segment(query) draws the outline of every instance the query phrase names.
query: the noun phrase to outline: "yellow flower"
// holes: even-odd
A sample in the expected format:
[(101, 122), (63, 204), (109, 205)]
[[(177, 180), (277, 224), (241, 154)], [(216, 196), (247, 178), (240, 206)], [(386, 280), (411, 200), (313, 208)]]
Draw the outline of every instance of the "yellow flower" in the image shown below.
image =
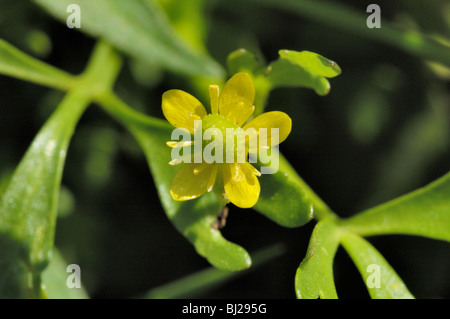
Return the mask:
[[(203, 132), (208, 128), (216, 128), (222, 131), (226, 136), (227, 129), (239, 129), (251, 116), (255, 108), (253, 104), (255, 96), (255, 90), (250, 76), (245, 73), (237, 73), (231, 79), (227, 81), (220, 95), (218, 85), (210, 85), (209, 89), (211, 101), (211, 114), (208, 115), (204, 107), (195, 97), (181, 90), (170, 90), (164, 93), (162, 99), (162, 108), (164, 116), (173, 126), (188, 130), (191, 135), (195, 133), (194, 127), (195, 121), (201, 121)], [(240, 208), (250, 208), (257, 203), (260, 193), (260, 185), (257, 177), (262, 174), (246, 160), (242, 162), (208, 162), (202, 157), (201, 162), (193, 163), (189, 160), (176, 173), (171, 184), (170, 193), (173, 199), (179, 201), (184, 201), (197, 198), (207, 192), (214, 190), (223, 202), (231, 202)], [(264, 144), (271, 147), (285, 140), (291, 131), (291, 119), (283, 112), (274, 111), (261, 114), (250, 121), (243, 127), (243, 131), (250, 129), (255, 129), (258, 136), (260, 128), (266, 128), (270, 133), (272, 128), (278, 129), (278, 139), (273, 139), (269, 133)], [(171, 147), (193, 146), (194, 142), (182, 142), (171, 141), (166, 144)], [(248, 137), (245, 141), (245, 159), (249, 153), (256, 150), (249, 149), (249, 140)], [(172, 166), (180, 161), (171, 161)], [(202, 143), (202, 149), (208, 144)]]

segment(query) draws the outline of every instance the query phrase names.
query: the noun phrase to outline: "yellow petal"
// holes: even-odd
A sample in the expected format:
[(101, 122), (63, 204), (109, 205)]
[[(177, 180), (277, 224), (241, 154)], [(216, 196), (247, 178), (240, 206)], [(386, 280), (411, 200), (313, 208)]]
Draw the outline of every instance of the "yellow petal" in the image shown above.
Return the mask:
[(212, 188), (211, 183), (214, 183), (216, 171), (215, 165), (209, 165), (200, 169), (199, 168), (204, 164), (192, 163), (188, 163), (181, 167), (176, 173), (173, 179), (170, 191), (172, 198), (177, 201), (184, 201), (194, 199), (204, 194)]
[(169, 90), (164, 93), (162, 97), (162, 110), (164, 115), (168, 121), (170, 123), (174, 126), (180, 128), (185, 128), (189, 130), (192, 135), (194, 132), (194, 120), (200, 120), (207, 115), (206, 111), (201, 102), (191, 95), (181, 90)]
[(219, 113), (232, 121), (240, 127), (250, 116), (254, 110), (253, 104), (255, 96), (255, 91), (252, 80), (248, 74), (244, 73), (236, 73), (231, 79), (227, 81), (219, 98)]
[(260, 191), (260, 185), (258, 180), (251, 170), (248, 169), (245, 164), (233, 163), (235, 164), (227, 164), (223, 165), (223, 175), (225, 192), (231, 202), (237, 206), (243, 208), (249, 208), (254, 206), (259, 199)]
[[(273, 111), (264, 113), (258, 116), (244, 126), (244, 130), (247, 130), (249, 128), (255, 128), (257, 132), (257, 136), (263, 134), (260, 128), (265, 128), (266, 130), (267, 141), (263, 141), (263, 146), (261, 147), (267, 146), (271, 147), (276, 145), (284, 141), (288, 136), (291, 131), (292, 125), (292, 121), (286, 113), (278, 111)], [(278, 140), (276, 134), (272, 134), (272, 128), (278, 128)]]

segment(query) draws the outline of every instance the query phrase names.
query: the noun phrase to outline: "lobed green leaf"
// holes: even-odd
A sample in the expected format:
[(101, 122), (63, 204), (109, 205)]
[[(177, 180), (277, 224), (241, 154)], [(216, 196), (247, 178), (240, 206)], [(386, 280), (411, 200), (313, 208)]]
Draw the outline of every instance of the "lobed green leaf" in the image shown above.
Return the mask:
[(441, 240), (450, 241), (450, 173), (447, 173), (445, 176), (422, 188), (383, 204), (362, 212), (350, 218), (341, 221), (340, 225), (349, 231), (364, 236), (387, 234), (401, 234), (418, 235)]
[(337, 294), (334, 282), (333, 273), (333, 260), (339, 245), (339, 240), (340, 232), (333, 220), (328, 219), (324, 219), (317, 224), (311, 237), (306, 256), (298, 268), (295, 279), (295, 288), (297, 297), (301, 299), (337, 299)]
[(406, 286), (394, 270), (379, 252), (368, 242), (359, 236), (349, 233), (343, 233), (341, 236), (341, 242), (343, 246), (349, 254), (356, 265), (362, 277), (372, 299), (413, 299), (414, 297), (409, 291)]
[(263, 174), (260, 178), (261, 192), (260, 197), (254, 209), (282, 226), (289, 227), (298, 227), (305, 224), (315, 217), (324, 217), (332, 214), (329, 209), (320, 199), (300, 177), (283, 155), (279, 152), (279, 166), (277, 172), (273, 174)]
[(241, 48), (230, 53), (227, 58), (227, 67), (229, 74), (233, 75), (240, 72), (246, 72), (252, 74), (258, 69), (263, 67), (264, 65), (253, 53), (245, 49)]
[(318, 54), (307, 51), (300, 52), (288, 50), (279, 50), (280, 58), (276, 61), (272, 62), (265, 71), (267, 80), (271, 83), (272, 87), (289, 86), (313, 88), (317, 94), (322, 95), (328, 94), (330, 90), (330, 84), (326, 78), (331, 78), (340, 74), (342, 69), (333, 61), (329, 60)]
[[(207, 55), (191, 48), (179, 37), (170, 24), (164, 12), (155, 1), (141, 0), (98, 0), (94, 1), (88, 0), (79, 0), (75, 3), (81, 8), (81, 26), (80, 30), (94, 37), (103, 39), (121, 51), (131, 56), (185, 75), (206, 76), (221, 78), (224, 72), (218, 63)], [(70, 15), (67, 11), (68, 6), (74, 2), (70, 0), (33, 0), (65, 24)]]

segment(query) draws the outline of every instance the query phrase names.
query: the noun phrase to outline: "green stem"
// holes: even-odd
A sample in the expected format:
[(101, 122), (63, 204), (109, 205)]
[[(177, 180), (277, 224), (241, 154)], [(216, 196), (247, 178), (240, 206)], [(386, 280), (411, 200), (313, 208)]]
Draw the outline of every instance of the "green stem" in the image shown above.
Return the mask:
[(146, 115), (134, 110), (119, 98), (113, 91), (113, 86), (116, 80), (122, 64), (120, 57), (109, 44), (103, 42), (99, 42), (95, 49), (84, 73), (79, 76), (78, 86), (78, 90), (86, 91), (90, 96), (91, 100), (97, 103), (106, 111), (121, 123), (128, 127), (134, 126), (147, 127), (154, 127), (165, 128), (170, 125), (162, 120)]
[(36, 299), (48, 299), (47, 293), (46, 292), (43, 286), (41, 281), (41, 277), (40, 273), (33, 275), (32, 283), (33, 289), (32, 288), (33, 298)]
[(90, 95), (93, 100), (99, 95), (112, 89), (122, 65), (121, 57), (118, 55), (110, 45), (104, 42), (100, 41), (96, 46), (85, 70), (78, 78), (77, 86), (80, 87)]
[(66, 91), (76, 85), (77, 77), (41, 61), (21, 51), (4, 40), (0, 39), (0, 74), (23, 80), (28, 81), (41, 85), (61, 90)]
[(142, 128), (148, 127), (165, 129), (171, 127), (169, 123), (163, 120), (150, 116), (146, 115), (135, 110), (128, 105), (122, 100), (112, 91), (106, 91), (101, 94), (95, 97), (95, 101), (108, 113), (114, 118), (121, 123), (126, 127), (130, 128), (134, 126), (138, 126)]

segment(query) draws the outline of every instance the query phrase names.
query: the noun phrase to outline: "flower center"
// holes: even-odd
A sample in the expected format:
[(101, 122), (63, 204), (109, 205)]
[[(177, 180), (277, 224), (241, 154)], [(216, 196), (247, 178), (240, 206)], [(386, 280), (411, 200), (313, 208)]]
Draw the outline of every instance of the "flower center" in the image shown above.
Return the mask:
[(203, 123), (202, 122), (203, 128), (203, 132), (208, 129), (211, 128), (217, 128), (221, 130), (224, 137), (226, 134), (226, 129), (229, 128), (237, 129), (238, 127), (237, 125), (230, 120), (219, 114), (209, 114), (202, 119)]
[(203, 140), (202, 147), (204, 160), (208, 163), (240, 163), (245, 162), (246, 155), (244, 130), (230, 120), (219, 114), (211, 114), (206, 116), (202, 120), (202, 126)]

